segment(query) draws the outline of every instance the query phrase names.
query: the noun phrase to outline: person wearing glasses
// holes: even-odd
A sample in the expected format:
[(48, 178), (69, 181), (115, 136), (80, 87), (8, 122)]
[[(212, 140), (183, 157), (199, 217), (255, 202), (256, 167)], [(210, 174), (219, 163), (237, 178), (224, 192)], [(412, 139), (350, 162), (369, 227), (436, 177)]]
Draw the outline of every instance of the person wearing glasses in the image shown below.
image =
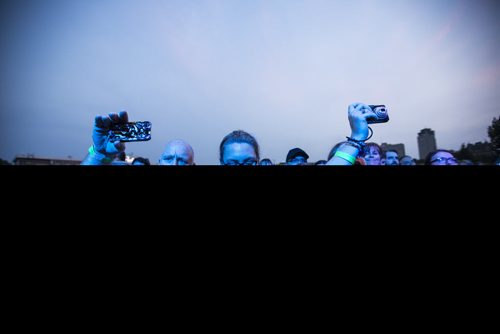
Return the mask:
[[(112, 142), (109, 137), (109, 131), (114, 124), (120, 124), (127, 123), (129, 118), (127, 112), (123, 111), (119, 113), (111, 113), (106, 116), (96, 116), (92, 133), (93, 145), (89, 148), (89, 152), (82, 162), (81, 165), (113, 165), (116, 158), (125, 153), (125, 143), (118, 141)], [(194, 152), (191, 146), (187, 143), (181, 140), (174, 140), (168, 143), (159, 160), (159, 165), (194, 165)]]
[(425, 161), (425, 165), (431, 165), (435, 166), (442, 165), (458, 165), (458, 161), (457, 160), (450, 151), (446, 150), (435, 150), (437, 151), (430, 152), (426, 157)]
[(222, 141), (219, 148), (219, 156), (220, 164), (226, 166), (254, 166), (259, 164), (259, 146), (257, 141), (253, 136), (246, 132), (241, 130), (236, 130), (225, 136)]

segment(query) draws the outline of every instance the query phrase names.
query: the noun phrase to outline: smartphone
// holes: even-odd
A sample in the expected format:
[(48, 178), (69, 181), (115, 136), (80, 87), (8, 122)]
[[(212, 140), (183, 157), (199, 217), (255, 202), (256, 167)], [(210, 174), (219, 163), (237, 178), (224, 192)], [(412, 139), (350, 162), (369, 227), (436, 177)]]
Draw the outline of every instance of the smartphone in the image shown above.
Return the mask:
[(151, 138), (151, 131), (152, 123), (148, 121), (139, 121), (137, 122), (131, 122), (127, 123), (113, 124), (110, 130), (109, 140), (113, 142), (117, 141), (124, 142), (145, 141), (149, 141)]
[(384, 105), (369, 105), (369, 106), (376, 115), (376, 117), (372, 117), (366, 119), (368, 124), (380, 123), (384, 123), (389, 121), (388, 108)]

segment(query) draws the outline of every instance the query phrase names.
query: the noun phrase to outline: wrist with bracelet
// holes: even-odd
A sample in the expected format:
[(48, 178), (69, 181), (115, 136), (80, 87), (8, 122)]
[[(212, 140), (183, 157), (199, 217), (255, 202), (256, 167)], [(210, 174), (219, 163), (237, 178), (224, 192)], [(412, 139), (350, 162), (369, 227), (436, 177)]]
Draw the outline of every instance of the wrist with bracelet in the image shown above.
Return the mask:
[(361, 142), (353, 140), (348, 137), (348, 141), (344, 142), (346, 143), (344, 144), (355, 148), (359, 150), (358, 154), (364, 152), (365, 144), (364, 142)]
[(368, 129), (371, 133), (366, 139), (362, 140), (358, 140), (351, 137), (346, 137), (347, 139), (347, 144), (358, 148), (359, 152), (359, 153), (363, 153), (365, 148), (365, 144), (373, 135), (373, 131), (369, 126)]
[(364, 156), (364, 152), (366, 144), (364, 143), (367, 141), (373, 136), (373, 131), (369, 126), (368, 129), (371, 133), (366, 139), (362, 140), (358, 140), (351, 137), (347, 137), (346, 136), (347, 140), (344, 144), (345, 145), (350, 146), (357, 149), (358, 153), (354, 156), (345, 152), (338, 150), (337, 151), (334, 156), (342, 159), (347, 161), (348, 162), (352, 165), (354, 165), (356, 161), (357, 156), (359, 155)]
[(348, 162), (352, 165), (354, 165), (355, 161), (356, 161), (356, 157), (344, 152), (343, 152), (338, 149), (334, 156), (335, 157), (337, 157), (347, 161)]

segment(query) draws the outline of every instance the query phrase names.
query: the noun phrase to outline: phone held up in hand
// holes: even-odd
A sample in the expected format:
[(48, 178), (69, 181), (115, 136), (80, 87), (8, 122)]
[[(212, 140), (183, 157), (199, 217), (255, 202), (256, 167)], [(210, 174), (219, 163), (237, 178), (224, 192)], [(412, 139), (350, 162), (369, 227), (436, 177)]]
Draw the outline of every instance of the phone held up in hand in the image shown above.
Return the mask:
[(371, 117), (367, 118), (367, 123), (370, 124), (380, 123), (384, 123), (389, 121), (388, 108), (384, 105), (369, 105), (373, 112), (375, 113), (376, 117)]
[(130, 122), (126, 123), (114, 124), (111, 127), (109, 136), (109, 140), (113, 142), (117, 141), (124, 142), (147, 141), (151, 140), (151, 131), (152, 123), (148, 121), (139, 121), (137, 122)]

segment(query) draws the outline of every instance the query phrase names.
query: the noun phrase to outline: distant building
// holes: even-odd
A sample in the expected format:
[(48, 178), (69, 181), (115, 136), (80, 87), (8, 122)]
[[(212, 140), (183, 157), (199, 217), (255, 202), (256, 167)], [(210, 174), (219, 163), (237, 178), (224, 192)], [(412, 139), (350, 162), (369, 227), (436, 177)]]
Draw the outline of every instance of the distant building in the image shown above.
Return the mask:
[(14, 165), (80, 165), (81, 160), (72, 159), (70, 156), (66, 159), (52, 158), (36, 157), (33, 155), (28, 155), (26, 156), (18, 156), (13, 160)]
[(398, 153), (398, 157), (401, 158), (406, 155), (405, 151), (405, 147), (404, 144), (393, 144), (383, 143), (382, 142), (381, 147), (383, 151), (387, 151), (392, 150), (397, 152)]
[(432, 130), (428, 128), (424, 129), (423, 129), (419, 132), (417, 140), (418, 140), (419, 156), (421, 160), (425, 159), (428, 153), (437, 150), (437, 146), (435, 136), (435, 132)]

